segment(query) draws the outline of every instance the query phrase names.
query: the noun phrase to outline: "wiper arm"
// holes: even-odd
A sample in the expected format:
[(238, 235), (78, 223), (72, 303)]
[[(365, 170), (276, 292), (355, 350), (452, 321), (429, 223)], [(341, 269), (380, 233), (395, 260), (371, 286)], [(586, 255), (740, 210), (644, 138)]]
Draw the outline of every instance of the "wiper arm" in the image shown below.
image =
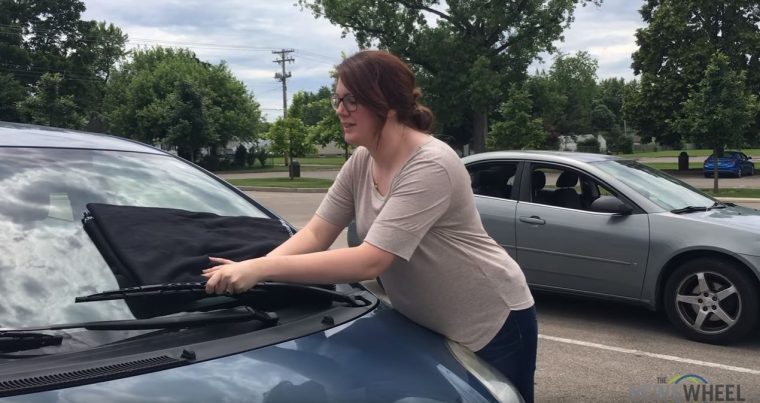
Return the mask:
[(701, 212), (708, 211), (708, 207), (702, 206), (687, 206), (685, 207), (671, 210), (670, 212), (675, 214), (679, 214), (697, 212)]
[(708, 209), (708, 210), (717, 209), (722, 209), (727, 207), (728, 205), (728, 204), (718, 201), (712, 204)]
[[(75, 303), (110, 300), (118, 300), (135, 297), (156, 296), (164, 296), (174, 294), (205, 294), (205, 282), (191, 282), (187, 283), (175, 283), (148, 285), (106, 291), (86, 296), (75, 297)], [(268, 282), (258, 284), (248, 291), (238, 294), (226, 295), (233, 298), (243, 297), (247, 294), (276, 290), (289, 291), (297, 294), (319, 296), (337, 302), (342, 302), (354, 307), (361, 307), (369, 305), (369, 301), (360, 296), (354, 296), (318, 287), (299, 284)], [(207, 295), (211, 297), (219, 297), (216, 295)]]
[[(4, 334), (10, 334), (24, 336), (29, 335), (41, 338), (48, 335), (36, 333), (27, 333), (45, 330), (57, 330), (81, 328), (91, 330), (137, 330), (183, 328), (221, 323), (240, 322), (254, 320), (258, 320), (270, 325), (276, 324), (279, 319), (275, 313), (258, 311), (246, 306), (213, 311), (154, 317), (155, 318), (86, 322), (50, 325), (45, 326), (14, 329), (0, 332), (0, 336)], [(50, 345), (60, 345), (60, 339), (57, 344)]]
[(21, 351), (35, 349), (48, 346), (56, 346), (61, 345), (63, 337), (60, 335), (54, 335), (42, 333), (11, 330), (0, 330), (0, 352), (5, 353)]

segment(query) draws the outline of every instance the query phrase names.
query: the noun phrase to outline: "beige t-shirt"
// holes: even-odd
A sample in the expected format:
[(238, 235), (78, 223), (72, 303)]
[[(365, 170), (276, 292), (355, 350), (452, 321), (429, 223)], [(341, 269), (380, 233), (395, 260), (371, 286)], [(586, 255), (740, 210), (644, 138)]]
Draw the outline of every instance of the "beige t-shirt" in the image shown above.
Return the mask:
[(317, 215), (331, 223), (345, 228), (355, 216), (358, 234), (364, 241), (399, 257), (380, 277), (394, 308), (413, 321), (464, 345), (474, 351), (481, 349), (492, 339), (503, 325), (510, 310), (527, 309), (534, 303), (523, 273), (516, 262), (485, 232), (476, 208), (468, 174), (457, 154), (445, 143), (431, 136), (431, 140), (420, 147), (402, 167), (393, 179), (387, 196), (383, 197), (373, 186), (371, 157), (366, 148), (358, 147), (341, 170), (317, 211)]

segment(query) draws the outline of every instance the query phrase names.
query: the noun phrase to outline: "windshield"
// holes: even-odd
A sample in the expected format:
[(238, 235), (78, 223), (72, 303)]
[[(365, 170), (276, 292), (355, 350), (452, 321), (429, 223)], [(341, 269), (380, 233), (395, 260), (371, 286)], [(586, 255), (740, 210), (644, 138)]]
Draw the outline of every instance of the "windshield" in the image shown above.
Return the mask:
[(4, 191), (0, 203), (0, 327), (11, 328), (54, 323), (128, 319), (134, 318), (123, 301), (111, 301), (88, 304), (74, 304), (74, 297), (119, 287), (113, 274), (83, 229), (81, 219), (87, 203), (94, 202), (124, 205), (173, 208), (235, 216), (268, 217), (262, 211), (227, 187), (202, 171), (171, 156), (126, 152), (38, 148), (0, 148), (0, 187)]
[(607, 160), (593, 163), (595, 167), (618, 179), (649, 200), (666, 210), (680, 209), (688, 206), (701, 207), (711, 207), (716, 201), (712, 197), (671, 176), (666, 173), (631, 160)]

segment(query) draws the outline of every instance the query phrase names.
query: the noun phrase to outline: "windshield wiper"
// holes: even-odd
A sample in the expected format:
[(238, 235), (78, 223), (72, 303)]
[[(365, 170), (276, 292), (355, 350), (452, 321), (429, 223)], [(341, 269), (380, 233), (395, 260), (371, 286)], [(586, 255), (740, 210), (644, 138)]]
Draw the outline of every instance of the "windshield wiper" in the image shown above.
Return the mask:
[[(177, 294), (202, 294), (211, 297), (220, 297), (213, 294), (205, 294), (205, 282), (190, 282), (188, 283), (173, 283), (138, 286), (106, 291), (86, 296), (75, 297), (75, 303), (96, 301), (115, 300), (120, 300), (133, 297), (162, 296)], [(352, 307), (362, 307), (370, 305), (369, 301), (360, 296), (354, 296), (318, 287), (299, 284), (268, 282), (257, 284), (257, 285), (244, 293), (225, 295), (232, 298), (241, 298), (249, 294), (279, 290), (301, 295), (310, 295), (327, 299), (332, 301), (345, 303)]]
[(44, 333), (9, 330), (0, 330), (0, 352), (5, 353), (21, 351), (35, 349), (48, 346), (57, 346), (61, 345), (63, 338), (61, 335), (53, 335)]
[(719, 201), (717, 201), (707, 209), (709, 210), (718, 209), (722, 209), (727, 207), (729, 204), (724, 203)]
[(671, 210), (670, 212), (675, 214), (679, 214), (697, 212), (701, 212), (708, 211), (708, 207), (702, 206), (687, 206), (685, 207)]
[[(59, 324), (5, 330), (0, 331), (0, 335), (7, 334), (17, 335), (21, 337), (28, 335), (35, 336), (41, 339), (48, 335), (30, 332), (49, 330), (76, 329), (81, 328), (91, 330), (139, 330), (183, 328), (221, 323), (240, 322), (254, 320), (258, 320), (270, 325), (276, 324), (279, 319), (275, 313), (258, 311), (245, 305), (234, 308), (195, 313), (187, 313), (143, 319), (135, 319), (104, 321), (99, 321)], [(60, 345), (60, 341), (52, 345)]]

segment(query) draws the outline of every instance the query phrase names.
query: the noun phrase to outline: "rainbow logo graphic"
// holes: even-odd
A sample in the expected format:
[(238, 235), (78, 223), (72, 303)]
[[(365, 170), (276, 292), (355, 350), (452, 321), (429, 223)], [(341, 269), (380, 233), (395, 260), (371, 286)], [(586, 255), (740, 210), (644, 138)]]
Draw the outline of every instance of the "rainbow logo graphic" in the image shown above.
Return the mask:
[(667, 382), (667, 384), (679, 384), (683, 383), (702, 384), (707, 384), (709, 383), (706, 379), (701, 376), (694, 374), (687, 374), (685, 375), (677, 375), (671, 378)]

